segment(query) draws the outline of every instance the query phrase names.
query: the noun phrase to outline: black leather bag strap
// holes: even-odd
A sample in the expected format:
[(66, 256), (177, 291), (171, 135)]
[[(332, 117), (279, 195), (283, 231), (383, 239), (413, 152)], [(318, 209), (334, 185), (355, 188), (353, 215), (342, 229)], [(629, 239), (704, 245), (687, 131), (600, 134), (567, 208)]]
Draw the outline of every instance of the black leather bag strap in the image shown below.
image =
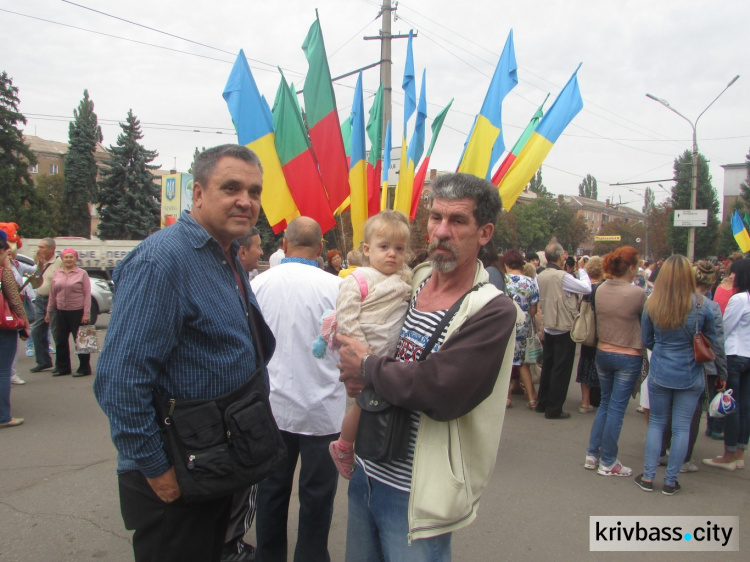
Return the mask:
[(475, 285), (460, 297), (446, 313), (434, 331), (418, 361), (422, 361), (425, 360), (435, 346), (445, 328), (450, 322), (457, 312), (465, 298), (472, 292), (477, 290), (484, 285), (488, 283), (482, 282)]

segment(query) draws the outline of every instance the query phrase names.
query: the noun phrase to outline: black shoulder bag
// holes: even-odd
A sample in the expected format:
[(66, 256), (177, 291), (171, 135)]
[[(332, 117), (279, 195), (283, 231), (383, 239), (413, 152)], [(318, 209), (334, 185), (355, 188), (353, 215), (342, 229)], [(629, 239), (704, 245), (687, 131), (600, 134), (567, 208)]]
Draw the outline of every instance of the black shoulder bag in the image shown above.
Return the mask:
[[(362, 408), (355, 443), (355, 452), (360, 458), (377, 462), (389, 462), (395, 460), (403, 460), (408, 457), (409, 435), (411, 420), (410, 410), (391, 404), (377, 395), (373, 388), (365, 387), (357, 398), (357, 405)], [(471, 293), (486, 283), (479, 283), (466, 292), (446, 313), (436, 328), (417, 361), (423, 361), (429, 356), (445, 328), (455, 315), (464, 299)]]
[(277, 469), (286, 458), (286, 448), (272, 413), (264, 377), (264, 357), (253, 306), (248, 301), (249, 323), (260, 365), (243, 385), (214, 399), (180, 400), (162, 397), (154, 391), (154, 403), (166, 451), (175, 469), (176, 476), (184, 501), (190, 503), (224, 497), (261, 481)]

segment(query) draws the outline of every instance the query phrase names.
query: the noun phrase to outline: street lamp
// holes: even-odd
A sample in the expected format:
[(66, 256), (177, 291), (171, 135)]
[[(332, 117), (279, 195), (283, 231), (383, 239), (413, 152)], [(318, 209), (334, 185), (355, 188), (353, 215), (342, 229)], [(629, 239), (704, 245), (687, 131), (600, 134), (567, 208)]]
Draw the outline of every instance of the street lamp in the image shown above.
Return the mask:
[[(691, 202), (691, 209), (695, 211), (697, 204), (698, 162), (697, 152), (698, 153), (696, 128), (699, 119), (718, 99), (725, 91), (737, 81), (740, 75), (736, 75), (728, 84), (704, 110), (699, 114), (694, 123), (684, 115), (672, 107), (666, 100), (657, 97), (649, 93), (645, 93), (647, 97), (658, 102), (687, 121), (690, 125), (693, 131), (692, 144), (692, 169)], [(688, 234), (687, 259), (692, 263), (694, 259), (695, 231), (695, 227), (690, 227)]]

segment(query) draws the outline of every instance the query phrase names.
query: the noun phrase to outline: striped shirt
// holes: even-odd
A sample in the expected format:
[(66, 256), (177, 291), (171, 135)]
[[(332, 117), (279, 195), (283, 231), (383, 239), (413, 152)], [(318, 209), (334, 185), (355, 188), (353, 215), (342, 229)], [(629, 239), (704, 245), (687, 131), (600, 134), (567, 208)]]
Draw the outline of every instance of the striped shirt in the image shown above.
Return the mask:
[[(242, 288), (256, 310), (258, 305), (244, 275), (238, 277), (217, 241), (187, 213), (183, 213), (177, 223), (149, 237), (128, 254), (114, 272), (115, 291), (113, 311), (102, 352), (98, 363), (94, 389), (97, 400), (110, 420), (112, 439), (118, 451), (118, 473), (139, 469), (148, 479), (164, 473), (170, 466), (163, 444), (152, 401), (152, 388), (161, 396), (180, 399), (203, 399), (216, 397), (242, 385), (257, 368), (256, 354), (248, 322), (248, 310)], [(271, 333), (263, 322), (259, 322), (266, 359), (270, 359), (275, 344)], [(238, 272), (242, 270), (237, 256), (238, 244), (234, 242), (229, 250)]]
[[(395, 357), (401, 362), (407, 362), (417, 361), (422, 354), (426, 345), (448, 310), (429, 312), (423, 312), (416, 309), (416, 298), (426, 282), (425, 280), (412, 298), (408, 312), (402, 328)], [(357, 461), (367, 476), (387, 485), (406, 492), (410, 492), (411, 484), (414, 452), (419, 426), (420, 412), (411, 411), (411, 420), (408, 452), (406, 460), (396, 460), (389, 462), (376, 462), (362, 459), (357, 456)], [(432, 352), (437, 351), (444, 340), (448, 326), (445, 326)]]

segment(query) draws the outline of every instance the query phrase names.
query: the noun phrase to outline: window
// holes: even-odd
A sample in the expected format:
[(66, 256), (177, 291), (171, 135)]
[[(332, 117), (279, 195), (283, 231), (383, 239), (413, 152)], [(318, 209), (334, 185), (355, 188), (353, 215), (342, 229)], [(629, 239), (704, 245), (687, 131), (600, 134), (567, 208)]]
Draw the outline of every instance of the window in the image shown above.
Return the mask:
[(29, 173), (33, 174), (37, 174), (38, 172), (38, 164), (31, 166), (29, 166)]
[(54, 175), (58, 174), (59, 170), (58, 164), (50, 164), (49, 169), (49, 171), (50, 175)]

